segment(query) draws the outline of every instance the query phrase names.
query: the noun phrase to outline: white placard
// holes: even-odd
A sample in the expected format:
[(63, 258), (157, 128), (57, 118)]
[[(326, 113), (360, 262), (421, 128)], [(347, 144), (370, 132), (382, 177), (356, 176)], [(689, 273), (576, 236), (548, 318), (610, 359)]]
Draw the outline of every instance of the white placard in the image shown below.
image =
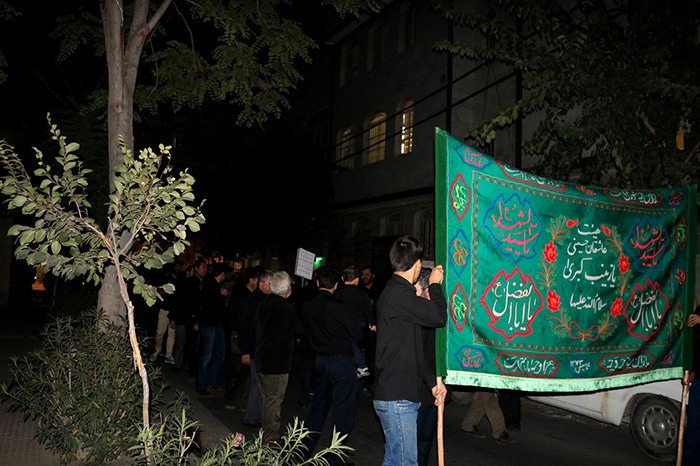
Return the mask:
[(309, 251), (307, 251), (301, 248), (298, 248), (297, 252), (295, 268), (295, 275), (311, 280), (313, 276), (314, 264), (315, 258), (315, 254)]

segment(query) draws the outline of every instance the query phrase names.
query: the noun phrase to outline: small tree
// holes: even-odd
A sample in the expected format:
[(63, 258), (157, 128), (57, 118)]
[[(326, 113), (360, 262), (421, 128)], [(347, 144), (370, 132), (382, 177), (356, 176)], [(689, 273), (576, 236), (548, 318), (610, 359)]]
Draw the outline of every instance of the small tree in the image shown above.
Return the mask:
[[(120, 295), (127, 309), (129, 336), (135, 365), (141, 377), (143, 391), (142, 414), (144, 429), (149, 429), (149, 388), (148, 375), (142, 359), (134, 321), (134, 307), (129, 294), (128, 282), (132, 284), (132, 292), (142, 295), (148, 305), (154, 304), (160, 298), (156, 288), (147, 283), (140, 273), (141, 269), (158, 269), (170, 262), (188, 246), (187, 233), (198, 231), (205, 220), (195, 202), (193, 191), (194, 178), (185, 171), (176, 176), (171, 175), (169, 146), (160, 145), (158, 154), (149, 148), (141, 151), (136, 157), (122, 144), (123, 161), (115, 172), (114, 189), (109, 197), (107, 225), (105, 231), (100, 230), (96, 221), (90, 217), (86, 176), (89, 172), (77, 156), (79, 143), (69, 143), (47, 115), (52, 139), (58, 143), (57, 169), (45, 161), (43, 153), (35, 148), (37, 165), (32, 178), (11, 145), (0, 139), (0, 162), (8, 174), (0, 178), (0, 192), (7, 197), (8, 206), (36, 219), (34, 225), (13, 225), (7, 235), (17, 237), (15, 256), (31, 265), (43, 265), (48, 272), (68, 279), (83, 276), (96, 285), (100, 283), (107, 265), (116, 267)], [(162, 288), (168, 293), (174, 292), (174, 284), (167, 284)]]

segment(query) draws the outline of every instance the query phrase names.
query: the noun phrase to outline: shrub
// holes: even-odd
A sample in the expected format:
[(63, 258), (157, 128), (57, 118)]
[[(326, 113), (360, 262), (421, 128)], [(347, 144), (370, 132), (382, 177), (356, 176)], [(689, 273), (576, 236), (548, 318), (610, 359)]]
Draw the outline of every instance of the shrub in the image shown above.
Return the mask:
[[(10, 364), (10, 384), (0, 384), (0, 399), (7, 401), (12, 411), (22, 410), (26, 418), (37, 420), (37, 440), (60, 458), (63, 464), (72, 463), (91, 465), (113, 461), (138, 442), (137, 436), (141, 415), (142, 381), (134, 367), (133, 356), (126, 327), (103, 322), (95, 310), (85, 312), (78, 318), (68, 316), (58, 317), (46, 326), (42, 334), (42, 345), (40, 349), (22, 357), (13, 358)], [(156, 406), (164, 388), (163, 375), (155, 369), (150, 378), (152, 404)], [(98, 326), (104, 326), (104, 331), (97, 331)]]

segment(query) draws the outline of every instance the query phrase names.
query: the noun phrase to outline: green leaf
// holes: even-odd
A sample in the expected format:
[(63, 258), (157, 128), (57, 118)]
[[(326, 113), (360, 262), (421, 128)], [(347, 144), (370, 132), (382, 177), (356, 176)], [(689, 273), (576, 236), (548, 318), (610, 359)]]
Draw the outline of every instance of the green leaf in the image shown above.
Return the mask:
[(22, 207), (27, 201), (27, 197), (26, 197), (22, 195), (17, 195), (11, 200), (10, 205), (12, 207)]
[(77, 151), (80, 147), (81, 146), (77, 143), (73, 142), (71, 143), (70, 143), (65, 146), (65, 150), (66, 154)]
[(26, 230), (20, 235), (19, 240), (20, 244), (25, 245), (30, 242), (34, 241), (35, 235), (35, 230)]

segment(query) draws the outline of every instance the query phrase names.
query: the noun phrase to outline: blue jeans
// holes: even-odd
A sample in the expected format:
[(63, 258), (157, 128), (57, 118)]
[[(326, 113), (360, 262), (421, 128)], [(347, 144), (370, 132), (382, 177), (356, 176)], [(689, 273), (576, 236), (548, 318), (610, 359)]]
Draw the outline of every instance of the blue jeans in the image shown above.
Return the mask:
[(201, 327), (199, 331), (199, 355), (197, 363), (197, 374), (196, 389), (205, 389), (214, 384), (218, 383), (225, 356), (225, 339), (223, 327)]
[(687, 409), (686, 416), (687, 422), (686, 426), (682, 456), (682, 465), (697, 465), (700, 461), (700, 379), (695, 379), (689, 389)]
[(420, 403), (405, 400), (391, 401), (374, 400), (373, 404), (382, 426), (385, 437), (384, 459), (381, 466), (417, 466), (417, 416)]

